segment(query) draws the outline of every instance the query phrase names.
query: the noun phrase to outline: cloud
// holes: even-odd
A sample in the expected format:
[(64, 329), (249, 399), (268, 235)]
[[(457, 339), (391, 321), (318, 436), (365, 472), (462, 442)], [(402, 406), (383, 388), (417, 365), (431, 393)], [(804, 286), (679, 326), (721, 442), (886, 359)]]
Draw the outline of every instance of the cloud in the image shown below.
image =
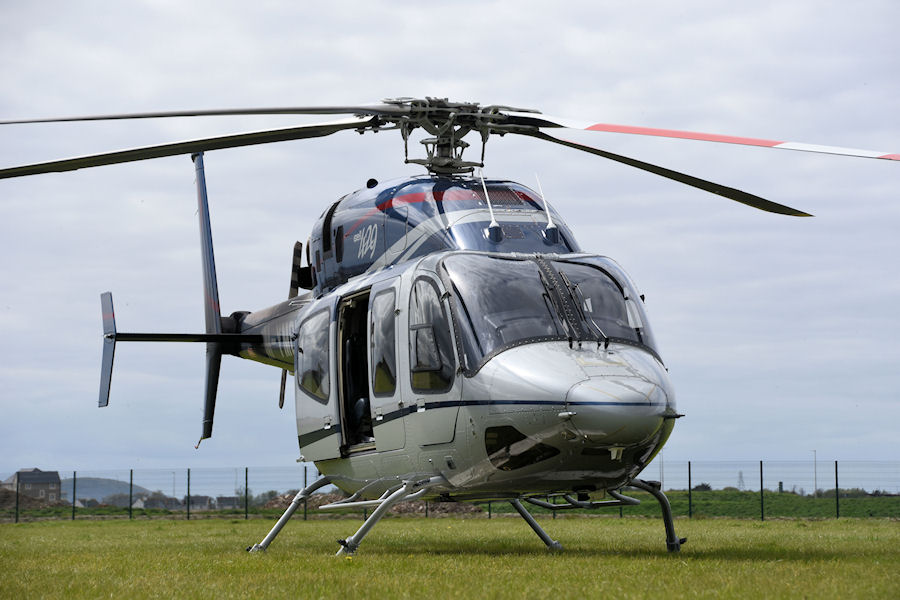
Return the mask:
[[(219, 107), (367, 103), (393, 96), (428, 95), (515, 105), (586, 119), (898, 151), (898, 42), (893, 28), (900, 11), (894, 3), (772, 2), (735, 6), (644, 3), (630, 7), (608, 3), (475, 3), (406, 7), (380, 2), (340, 3), (313, 9), (299, 6), (150, 2), (133, 5), (20, 3), (7, 7), (0, 28), (0, 114), (3, 118)], [(897, 191), (900, 170), (885, 162), (606, 134), (572, 134), (588, 143), (749, 191), (817, 214), (812, 220), (783, 219), (577, 152), (508, 136), (488, 143), (488, 173), (534, 186), (534, 172), (585, 248), (617, 258), (644, 290), (655, 330), (688, 418), (681, 421), (666, 450), (669, 456), (793, 457), (815, 446), (840, 458), (896, 457), (898, 297)], [(201, 412), (203, 348), (121, 344), (109, 409), (95, 410), (100, 348), (99, 292), (113, 290), (121, 330), (196, 331), (203, 325), (193, 166), (186, 156), (0, 182), (0, 326), (4, 334), (0, 431), (4, 470), (44, 463), (62, 468), (290, 463), (297, 455), (293, 409), (276, 410), (278, 371), (264, 366), (225, 359), (214, 438), (194, 452)], [(304, 240), (323, 208), (372, 177), (383, 179), (421, 171), (402, 164), (402, 142), (392, 131), (364, 136), (345, 132), (323, 139), (213, 152), (206, 159), (223, 311), (267, 307), (286, 296), (292, 244)], [(321, 120), (317, 118), (256, 117), (18, 126), (0, 128), (0, 163), (9, 165), (215, 134)]]

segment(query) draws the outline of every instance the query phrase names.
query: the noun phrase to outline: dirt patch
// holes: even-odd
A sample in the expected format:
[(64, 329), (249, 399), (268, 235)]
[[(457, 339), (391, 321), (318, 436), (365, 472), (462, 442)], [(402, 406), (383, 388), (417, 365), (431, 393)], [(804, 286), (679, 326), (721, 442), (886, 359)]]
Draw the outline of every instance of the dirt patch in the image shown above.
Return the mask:
[[(427, 506), (428, 515), (469, 514), (481, 513), (484, 509), (480, 506), (468, 503), (446, 502), (429, 502)], [(391, 508), (390, 514), (411, 516), (418, 515), (424, 516), (426, 512), (426, 503), (422, 501), (400, 502)], [(307, 501), (308, 509), (314, 510), (324, 505), (340, 501), (347, 497), (336, 493), (312, 494)], [(286, 510), (297, 493), (289, 493), (278, 496), (266, 503), (265, 508)], [(373, 510), (374, 506), (368, 509)]]
[[(19, 506), (20, 510), (31, 510), (51, 507), (54, 506), (71, 506), (67, 503), (61, 502), (49, 502), (23, 494), (19, 494)], [(16, 491), (5, 489), (0, 489), (0, 510), (14, 510), (16, 506)]]

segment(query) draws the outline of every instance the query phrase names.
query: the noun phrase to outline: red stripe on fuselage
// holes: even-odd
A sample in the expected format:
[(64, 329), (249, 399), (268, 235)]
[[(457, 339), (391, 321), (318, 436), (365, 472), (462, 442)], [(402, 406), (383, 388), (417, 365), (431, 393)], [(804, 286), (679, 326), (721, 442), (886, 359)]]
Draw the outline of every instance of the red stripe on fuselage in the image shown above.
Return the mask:
[(405, 204), (407, 205), (421, 203), (427, 201), (430, 195), (434, 198), (435, 202), (442, 203), (451, 201), (472, 200), (477, 198), (470, 189), (455, 188), (435, 194), (432, 192), (416, 192), (393, 197), (371, 209), (351, 226), (344, 235), (345, 239), (349, 237), (352, 233), (373, 216), (380, 212), (384, 212), (396, 205)]
[(608, 124), (601, 124), (590, 125), (587, 130), (664, 137), (747, 145), (770, 147), (776, 146), (786, 142), (751, 138), (740, 137), (694, 132)]

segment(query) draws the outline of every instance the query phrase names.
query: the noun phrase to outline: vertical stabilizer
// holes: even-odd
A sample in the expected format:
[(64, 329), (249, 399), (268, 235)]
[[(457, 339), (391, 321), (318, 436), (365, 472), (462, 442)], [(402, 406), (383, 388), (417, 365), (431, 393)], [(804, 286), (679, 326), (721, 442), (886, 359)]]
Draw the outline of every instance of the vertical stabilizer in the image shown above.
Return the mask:
[[(191, 155), (195, 165), (202, 260), (205, 325), (207, 334), (222, 334), (222, 324), (209, 213), (203, 158), (203, 152)], [(205, 397), (201, 440), (211, 438), (223, 346), (221, 342), (208, 342), (206, 356), (206, 374)]]

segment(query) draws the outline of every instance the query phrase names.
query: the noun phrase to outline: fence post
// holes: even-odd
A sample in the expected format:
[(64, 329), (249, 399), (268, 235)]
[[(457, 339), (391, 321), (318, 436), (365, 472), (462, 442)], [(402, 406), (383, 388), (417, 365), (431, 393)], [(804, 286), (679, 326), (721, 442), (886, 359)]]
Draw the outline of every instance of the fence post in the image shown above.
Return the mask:
[(245, 520), (248, 520), (249, 499), (248, 476), (249, 468), (245, 466), (245, 503), (244, 501), (245, 507)]
[(492, 504), (489, 500), (488, 505), (488, 519), (491, 519), (492, 517)]
[(76, 505), (76, 500), (77, 496), (76, 492), (77, 486), (77, 472), (73, 470), (73, 489), (72, 510), (72, 514), (71, 519), (73, 520), (75, 519)]
[(839, 487), (838, 466), (838, 462), (836, 459), (834, 464), (835, 470), (835, 501), (836, 519), (838, 519), (840, 515), (839, 508)]
[(764, 502), (763, 471), (763, 462), (764, 461), (760, 460), (760, 509), (761, 521), (764, 521)]
[(429, 516), (429, 505), (427, 499), (425, 502), (425, 518), (427, 519)]
[(190, 467), (187, 470), (187, 477), (186, 500), (186, 519), (190, 521), (190, 506), (191, 502), (190, 487)]
[(15, 523), (19, 523), (19, 504), (20, 484), (20, 480), (18, 472), (16, 475), (16, 490), (15, 513)]
[(688, 461), (688, 513), (689, 518), (692, 518), (692, 492), (691, 469), (691, 461)]
[[(308, 481), (307, 477), (308, 469), (307, 465), (304, 465), (303, 470), (303, 489), (306, 489), (308, 486), (307, 481)], [(303, 502), (304, 510), (303, 515), (303, 519), (305, 522), (308, 518), (308, 504), (307, 499), (308, 498), (304, 497)]]
[(129, 520), (133, 519), (133, 511), (132, 507), (133, 503), (133, 469), (130, 469), (129, 482), (129, 501), (128, 508)]

